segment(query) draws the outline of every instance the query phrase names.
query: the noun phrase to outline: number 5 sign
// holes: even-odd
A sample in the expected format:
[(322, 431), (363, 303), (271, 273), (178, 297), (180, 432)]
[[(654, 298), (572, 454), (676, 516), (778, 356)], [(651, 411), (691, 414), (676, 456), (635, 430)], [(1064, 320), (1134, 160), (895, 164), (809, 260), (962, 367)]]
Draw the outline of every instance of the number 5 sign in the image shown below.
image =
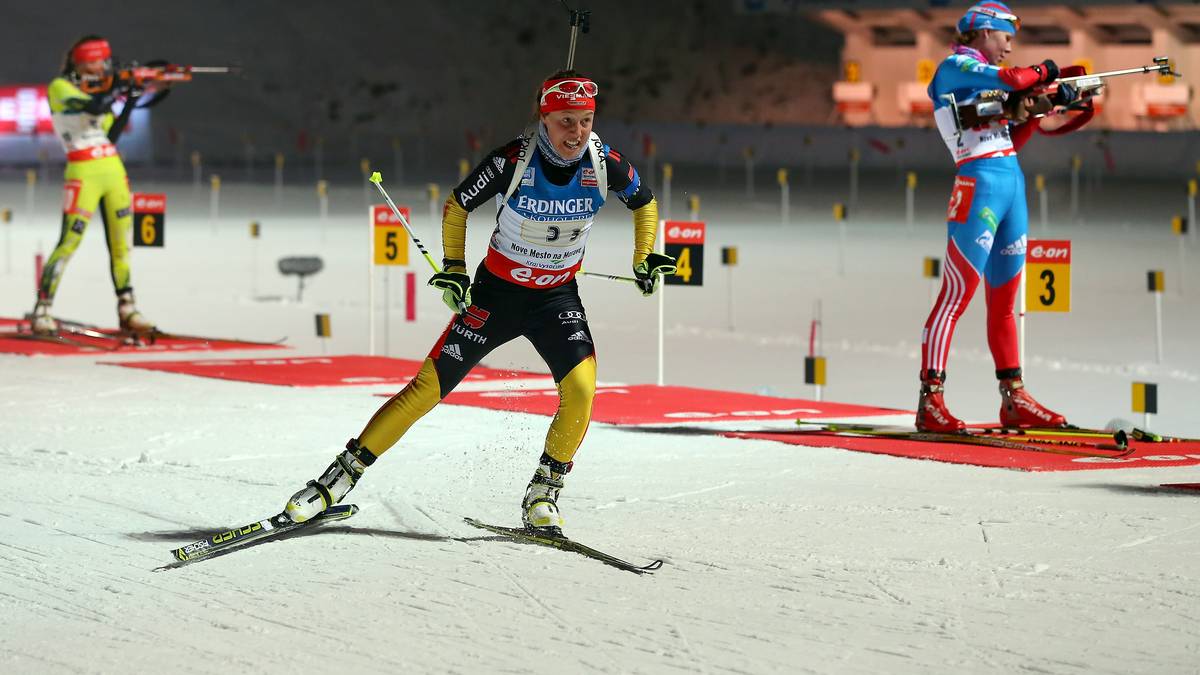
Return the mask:
[(1026, 306), (1028, 312), (1069, 312), (1071, 301), (1070, 268), (1071, 262), (1071, 242), (1066, 240), (1029, 240), (1026, 259)]
[[(379, 265), (408, 265), (408, 238), (399, 220), (386, 203), (382, 205), (377, 204), (371, 206), (371, 216), (374, 232), (374, 264)], [(411, 224), (411, 217), (409, 208), (405, 206), (398, 206), (399, 210)]]

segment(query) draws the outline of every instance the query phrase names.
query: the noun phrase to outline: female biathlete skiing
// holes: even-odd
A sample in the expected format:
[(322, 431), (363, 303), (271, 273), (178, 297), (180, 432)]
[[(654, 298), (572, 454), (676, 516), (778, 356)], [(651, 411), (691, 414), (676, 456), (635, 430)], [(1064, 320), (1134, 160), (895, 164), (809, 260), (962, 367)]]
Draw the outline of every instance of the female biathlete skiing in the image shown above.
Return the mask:
[[(115, 144), (134, 107), (144, 107), (162, 100), (168, 90), (164, 86), (139, 104), (140, 91), (132, 83), (115, 81), (111, 46), (100, 36), (90, 35), (79, 39), (67, 52), (61, 74), (49, 84), (48, 95), (53, 124), (67, 157), (60, 238), (42, 273), (35, 307), (30, 317), (33, 333), (52, 334), (58, 330), (58, 323), (50, 314), (50, 308), (66, 265), (80, 243), (89, 223), (98, 212), (104, 224), (110, 258), (111, 276), (118, 301), (117, 310), (121, 330), (132, 333), (148, 333), (156, 327), (137, 310), (130, 279), (129, 249), (132, 220), (130, 187), (126, 171)], [(118, 97), (124, 97), (125, 108), (118, 118), (110, 110)]]
[[(1059, 86), (1053, 100), (1028, 95), (1034, 86), (1051, 84), (1059, 77), (1059, 69), (1051, 60), (1029, 67), (1002, 68), (995, 65), (1011, 52), (1013, 39), (1021, 23), (1006, 5), (999, 2), (983, 2), (970, 8), (958, 23), (957, 47), (939, 66), (928, 90), (935, 107), (935, 121), (959, 169), (948, 208), (948, 241), (942, 290), (925, 324), (922, 341), (921, 390), (916, 420), (918, 430), (956, 433), (966, 426), (949, 412), (943, 400), (946, 363), (956, 323), (966, 309), (982, 277), (986, 282), (987, 333), (1002, 399), (999, 421), (1006, 426), (1063, 426), (1066, 418), (1040, 405), (1023, 387), (1014, 306), (1024, 265), (1028, 223), (1024, 177), (1016, 155), (1041, 122), (1029, 114), (1074, 103), (1075, 92), (1068, 86)], [(959, 109), (997, 92), (1006, 92), (1008, 116), (975, 124), (959, 116)], [(1069, 122), (1071, 131), (1083, 125), (1091, 116), (1090, 109)]]
[[(454, 190), (443, 206), (443, 270), (429, 280), (456, 314), (433, 347), (414, 380), (380, 409), (320, 477), (290, 497), (284, 513), (295, 522), (305, 522), (344, 498), (369, 467), (458, 384), (478, 362), (492, 350), (521, 335), (528, 339), (546, 362), (557, 385), (560, 400), (537, 467), (520, 507), (525, 527), (558, 536), (564, 523), (556, 500), (589, 424), (596, 381), (595, 349), (574, 276), (581, 266), (590, 227), (611, 190), (633, 213), (633, 270), (642, 295), (652, 295), (661, 275), (675, 272), (674, 259), (653, 252), (658, 218), (657, 202), (632, 165), (592, 132), (597, 84), (569, 69), (554, 74), (543, 83), (537, 95), (538, 129), (490, 153)], [(499, 208), (487, 255), (477, 269), (473, 283), (466, 270), (465, 237), (468, 213), (496, 197)]]

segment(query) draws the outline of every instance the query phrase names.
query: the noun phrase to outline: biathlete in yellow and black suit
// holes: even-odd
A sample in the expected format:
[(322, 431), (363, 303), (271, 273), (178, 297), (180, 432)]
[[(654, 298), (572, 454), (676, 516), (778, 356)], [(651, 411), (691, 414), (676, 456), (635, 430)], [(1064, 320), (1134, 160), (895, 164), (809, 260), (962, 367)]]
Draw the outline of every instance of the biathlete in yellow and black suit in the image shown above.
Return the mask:
[[(560, 536), (563, 520), (556, 501), (589, 424), (596, 381), (596, 359), (592, 336), (574, 278), (581, 265), (590, 228), (611, 191), (633, 212), (634, 227), (633, 268), (640, 292), (652, 295), (661, 276), (675, 272), (674, 259), (653, 252), (658, 218), (657, 202), (631, 163), (592, 132), (597, 84), (574, 71), (561, 71), (543, 82), (538, 94), (539, 128), (490, 153), (456, 189), (445, 203), (442, 220), (444, 269), (430, 280), (456, 314), (427, 357), (414, 381), (380, 408), (357, 438), (352, 439), (323, 475), (290, 498), (284, 513), (301, 523), (342, 500), (367, 468), (458, 384), (483, 357), (499, 346), (522, 335), (530, 341), (549, 367), (559, 390), (560, 402), (536, 470), (521, 505), (524, 526)], [(465, 236), (468, 213), (494, 198), (501, 202), (487, 255), (477, 269), (473, 284), (466, 272)]]
[[(115, 144), (133, 109), (164, 98), (166, 90), (138, 105), (139, 93), (131, 85), (114, 81), (111, 46), (102, 37), (91, 35), (78, 40), (67, 53), (61, 75), (49, 84), (48, 95), (53, 124), (67, 157), (60, 240), (49, 258), (41, 276), (36, 304), (31, 316), (33, 332), (48, 334), (58, 331), (58, 323), (50, 314), (50, 309), (66, 265), (77, 248), (89, 223), (98, 212), (104, 223), (110, 259), (112, 281), (118, 300), (118, 316), (121, 329), (132, 332), (149, 332), (155, 326), (137, 310), (130, 279), (129, 247), (132, 222), (130, 187), (126, 171)], [(124, 96), (125, 108), (119, 117), (113, 116), (112, 107), (118, 96)]]

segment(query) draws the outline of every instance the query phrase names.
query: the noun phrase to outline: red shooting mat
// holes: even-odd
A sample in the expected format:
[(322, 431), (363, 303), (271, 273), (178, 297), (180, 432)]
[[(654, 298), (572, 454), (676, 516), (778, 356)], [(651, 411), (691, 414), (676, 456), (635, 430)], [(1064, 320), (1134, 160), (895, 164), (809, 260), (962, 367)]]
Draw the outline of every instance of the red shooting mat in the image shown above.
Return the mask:
[(285, 345), (265, 344), (227, 339), (218, 340), (199, 337), (159, 337), (153, 344), (139, 345), (122, 345), (115, 337), (118, 331), (114, 330), (102, 331), (114, 335), (114, 339), (105, 339), (72, 334), (65, 334), (74, 344), (16, 337), (5, 333), (17, 332), (18, 326), (24, 334), (29, 332), (28, 321), (0, 317), (0, 353), (5, 353), (28, 356), (39, 355), (59, 356), (66, 355), (95, 355), (137, 353), (157, 353), (275, 349), (288, 349)]
[[(741, 393), (673, 386), (629, 385), (597, 388), (591, 421), (619, 425), (721, 422), (744, 420), (783, 420), (862, 417), (899, 414), (904, 411), (867, 406), (772, 397)], [(558, 390), (539, 391), (528, 390), (496, 392), (454, 392), (445, 398), (445, 403), (524, 413), (553, 416), (558, 408)]]
[[(816, 432), (773, 432), (752, 433), (733, 432), (724, 434), (731, 437), (774, 441), (794, 445), (834, 448), (914, 459), (932, 460), (949, 463), (1031, 471), (1056, 471), (1189, 466), (1200, 465), (1200, 442), (1154, 443), (1130, 441), (1135, 450), (1133, 454), (1119, 459), (1082, 457), (961, 444), (902, 440), (890, 438), (845, 436)], [(1056, 437), (1066, 440), (1096, 440), (1086, 438)]]
[[(104, 362), (108, 365), (270, 385), (303, 387), (373, 385), (387, 384), (404, 386), (416, 375), (423, 361), (375, 356), (349, 355), (315, 357), (236, 359), (216, 359), (134, 362)], [(548, 377), (529, 372), (476, 367), (466, 378), (465, 382), (478, 382)]]

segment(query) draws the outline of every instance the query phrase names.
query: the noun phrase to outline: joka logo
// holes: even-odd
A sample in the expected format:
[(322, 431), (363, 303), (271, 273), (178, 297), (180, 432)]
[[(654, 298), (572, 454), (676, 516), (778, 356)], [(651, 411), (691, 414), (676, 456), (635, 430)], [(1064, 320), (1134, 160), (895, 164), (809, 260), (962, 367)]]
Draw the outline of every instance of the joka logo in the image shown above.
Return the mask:
[(580, 185), (584, 187), (597, 187), (598, 185), (595, 169), (588, 167), (582, 169)]
[(989, 230), (984, 232), (975, 240), (983, 249), (990, 251), (994, 241), (994, 234)]
[(585, 314), (580, 311), (575, 311), (567, 311), (561, 312), (558, 316), (559, 319), (565, 321), (569, 320), (580, 321), (586, 320)]
[(462, 316), (462, 321), (471, 328), (478, 330), (484, 325), (490, 316), (490, 311), (485, 310), (474, 305), (471, 305)]
[(568, 339), (570, 341), (583, 341), (589, 344), (592, 344), (592, 340), (589, 338), (585, 332), (581, 330), (571, 335)]
[(442, 353), (448, 355), (456, 360), (463, 361), (463, 357), (459, 345), (455, 344), (448, 344), (443, 346)]

